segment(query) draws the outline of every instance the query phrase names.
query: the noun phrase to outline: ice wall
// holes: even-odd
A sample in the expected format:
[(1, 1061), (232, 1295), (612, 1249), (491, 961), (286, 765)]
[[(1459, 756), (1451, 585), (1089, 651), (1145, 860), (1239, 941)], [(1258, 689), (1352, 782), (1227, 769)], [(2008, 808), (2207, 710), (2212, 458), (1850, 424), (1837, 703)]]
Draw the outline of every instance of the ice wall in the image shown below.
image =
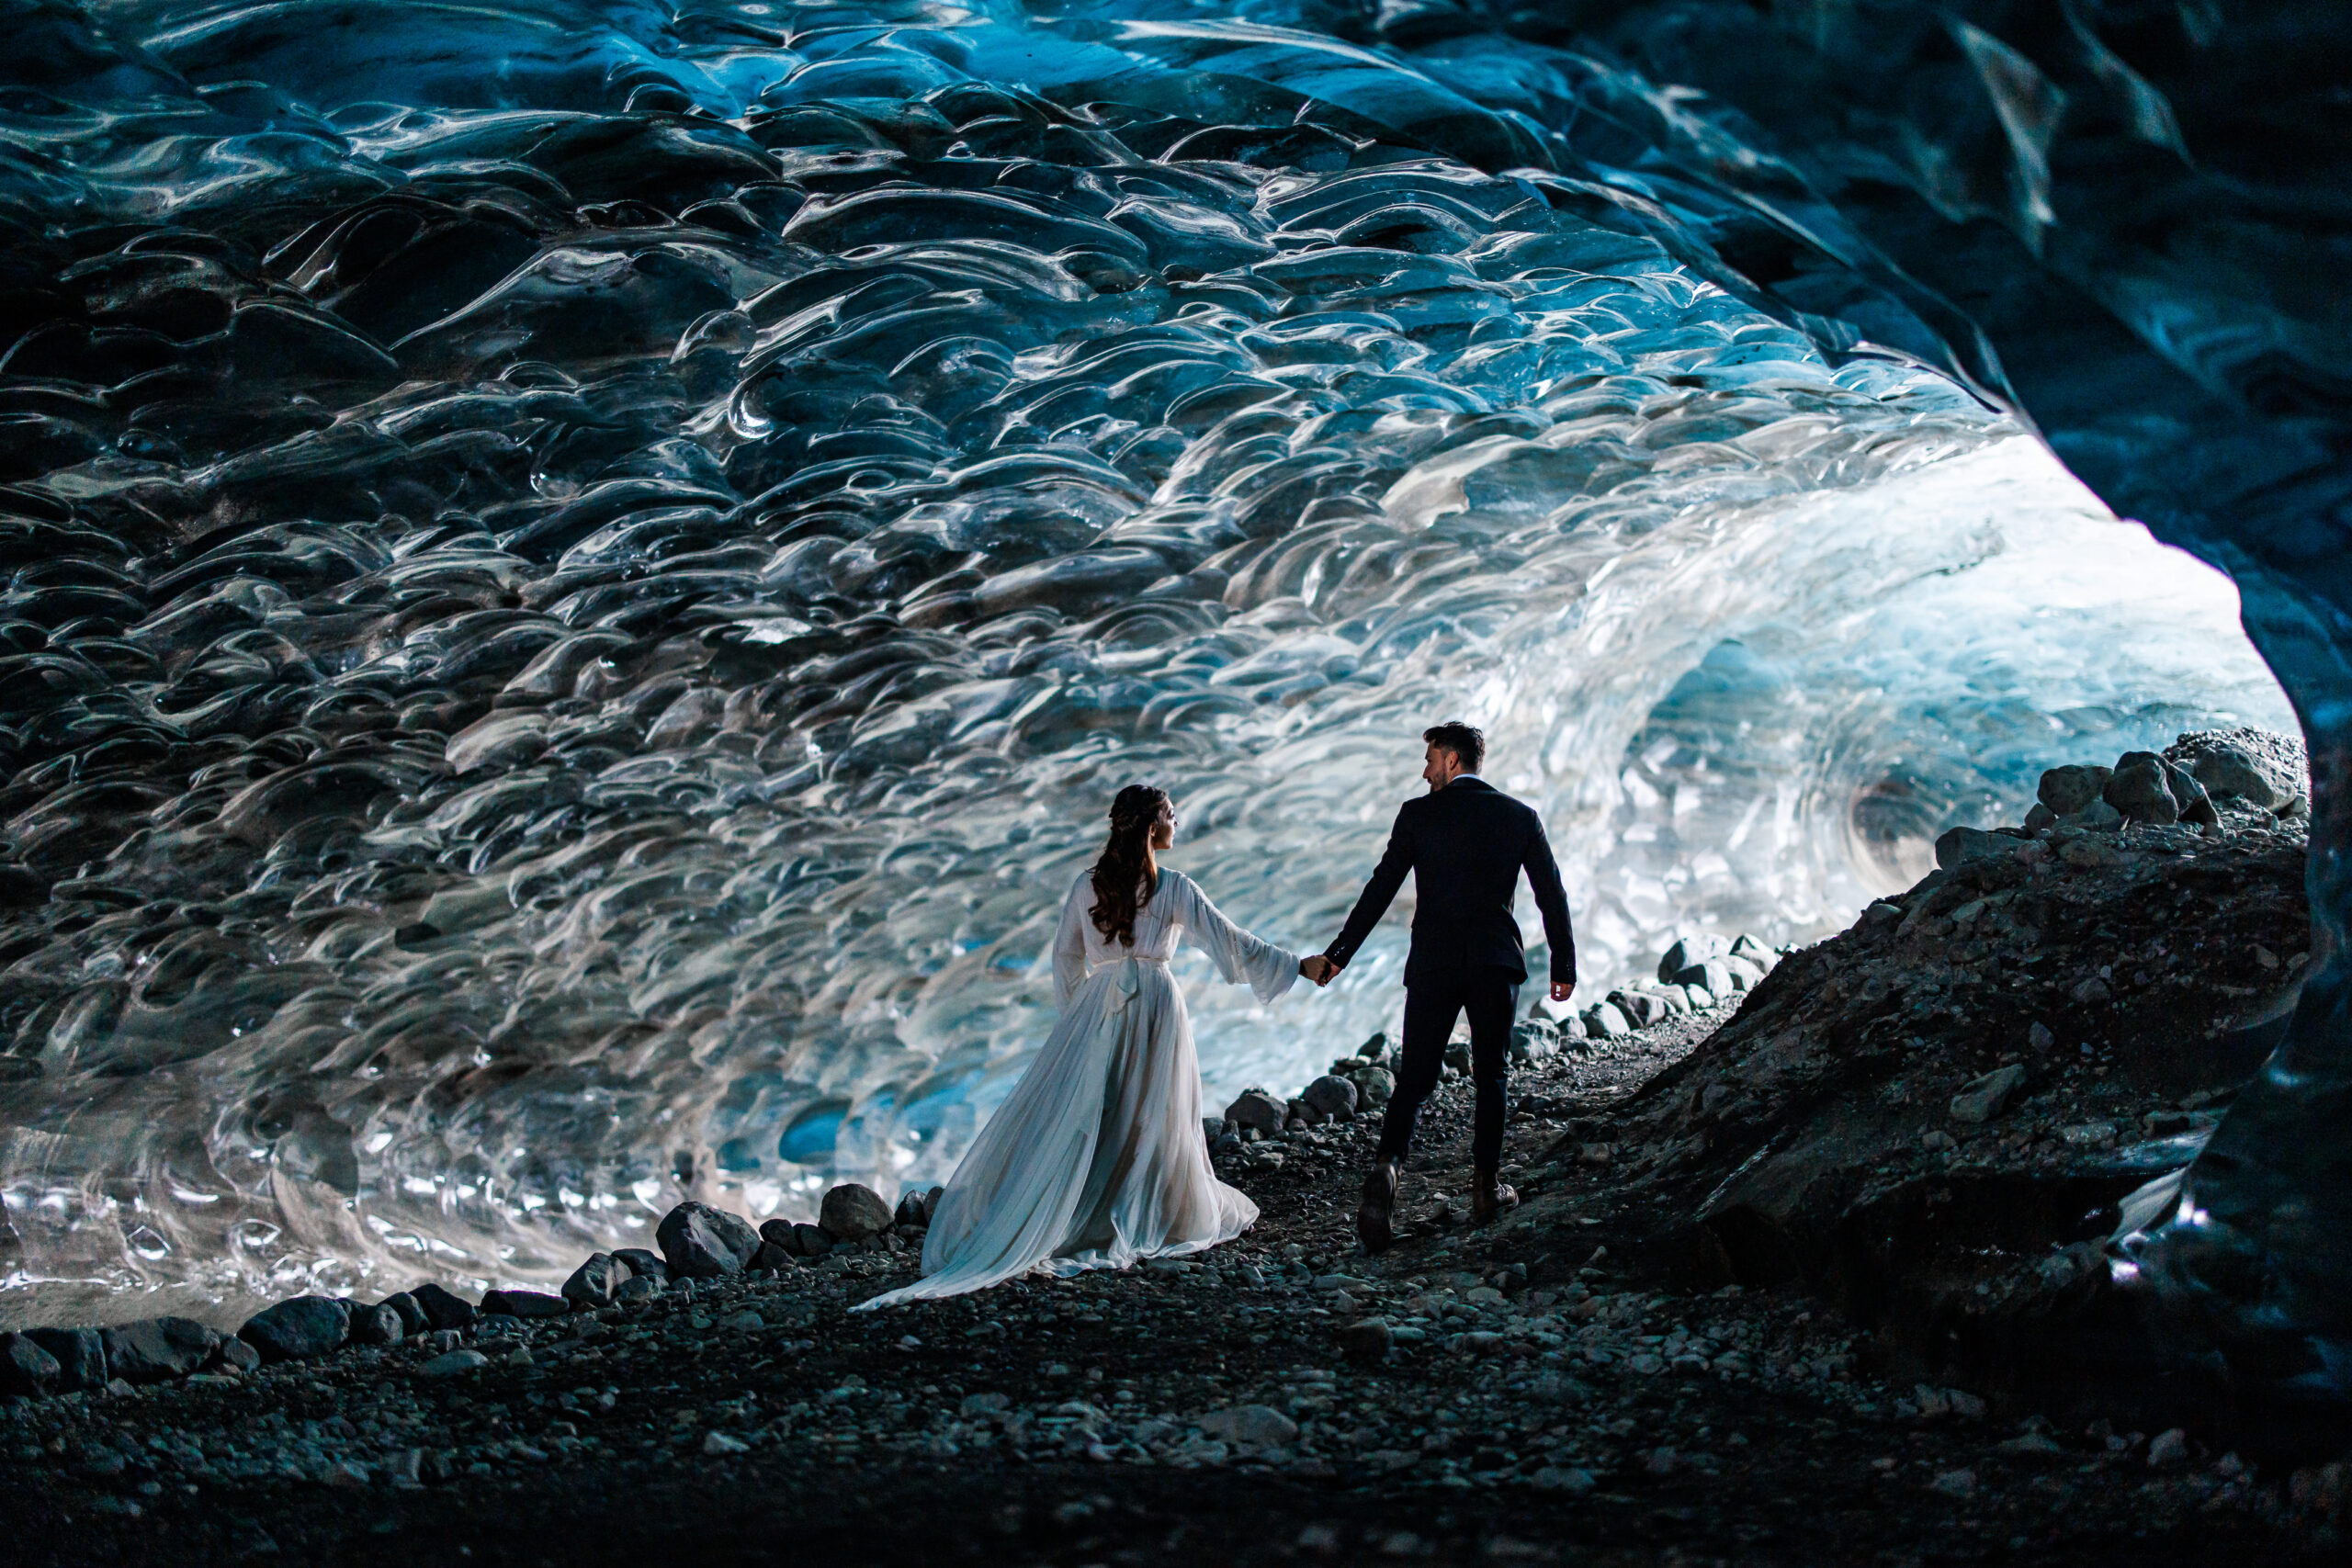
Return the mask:
[[(1156, 779), (1183, 803), (1182, 864), (1239, 920), (1296, 946), (1328, 940), (1416, 773), (1419, 728), (1449, 715), (1488, 726), (1502, 782), (1543, 804), (1569, 873), (1589, 977), (1613, 978), (1686, 924), (1812, 935), (1910, 872), (1938, 828), (2018, 813), (2038, 768), (2215, 721), (2283, 722), (2279, 695), (2233, 627), (2228, 586), (2108, 517), (2014, 423), (1850, 325), (1761, 292), (1720, 254), (1737, 206), (1662, 169), (1613, 116), (1639, 84), (1556, 50), (1480, 54), (1440, 28), (1419, 56), (1315, 15), (896, 6), (0, 5), (14, 87), (0, 107), (0, 517), (8, 761), (0, 961), (0, 1193), (25, 1244), (0, 1314), (50, 1315), (62, 1294), (216, 1296), (385, 1278), (544, 1279), (692, 1192), (797, 1213), (831, 1179), (936, 1179), (1042, 1035), (1046, 934), (1118, 784)], [(1295, 1083), (1394, 1011), (1400, 919), (1331, 992), (1270, 1009), (1194, 989), (1211, 1084)]]

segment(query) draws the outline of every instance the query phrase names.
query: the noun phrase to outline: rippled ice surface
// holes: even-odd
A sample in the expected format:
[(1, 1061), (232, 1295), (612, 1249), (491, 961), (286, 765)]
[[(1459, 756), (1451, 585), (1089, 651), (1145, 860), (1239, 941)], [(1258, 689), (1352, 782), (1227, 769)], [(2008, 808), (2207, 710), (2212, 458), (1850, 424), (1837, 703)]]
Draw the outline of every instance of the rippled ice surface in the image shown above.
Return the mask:
[[(939, 1179), (1047, 1027), (1044, 945), (1114, 789), (1147, 778), (1181, 797), (1183, 866), (1239, 921), (1301, 950), (1329, 940), (1419, 770), (1419, 729), (1460, 716), (1489, 728), (1494, 778), (1543, 806), (1569, 879), (1587, 985), (1623, 979), (1690, 925), (1805, 939), (1923, 869), (1936, 830), (2018, 816), (2038, 771), (2217, 721), (2289, 722), (2222, 580), (2109, 518), (2024, 434), (1929, 373), (1761, 314), (1682, 243), (1726, 216), (1661, 176), (1610, 164), (1606, 118), (1639, 96), (1589, 61), (1459, 39), (1373, 52), (1274, 9), (1099, 8), (580, 5), (98, 6), (96, 30), (28, 12), (0, 116), (0, 529), (9, 780), (0, 813), (0, 1193), (24, 1242), (0, 1321), (262, 1293), (385, 1279), (548, 1280), (693, 1190), (752, 1211), (806, 1213), (828, 1181)], [(1212, 1092), (1300, 1082), (1399, 1008), (1402, 909), (1338, 987), (1263, 1009), (1186, 969)]]

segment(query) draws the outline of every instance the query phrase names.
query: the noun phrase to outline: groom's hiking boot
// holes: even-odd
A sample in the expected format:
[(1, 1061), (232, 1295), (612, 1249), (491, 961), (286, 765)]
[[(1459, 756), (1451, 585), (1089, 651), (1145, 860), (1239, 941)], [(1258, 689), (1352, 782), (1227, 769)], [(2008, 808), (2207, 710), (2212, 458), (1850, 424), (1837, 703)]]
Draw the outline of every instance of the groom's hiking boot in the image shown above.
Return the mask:
[(1358, 1235), (1368, 1254), (1378, 1254), (1389, 1248), (1394, 1240), (1391, 1219), (1401, 1177), (1400, 1161), (1384, 1158), (1376, 1163), (1365, 1179), (1356, 1218)]
[(1497, 1174), (1481, 1172), (1475, 1179), (1472, 1195), (1471, 1218), (1473, 1225), (1490, 1223), (1503, 1211), (1516, 1206), (1520, 1201), (1516, 1189), (1500, 1181)]

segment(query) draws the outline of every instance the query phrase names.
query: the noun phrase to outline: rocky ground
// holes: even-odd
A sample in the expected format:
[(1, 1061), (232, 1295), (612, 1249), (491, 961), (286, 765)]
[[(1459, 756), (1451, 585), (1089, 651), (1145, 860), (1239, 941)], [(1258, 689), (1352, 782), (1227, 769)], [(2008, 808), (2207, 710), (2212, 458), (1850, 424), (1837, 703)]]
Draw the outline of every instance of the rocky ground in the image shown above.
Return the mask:
[(912, 1275), (913, 1249), (890, 1234), (816, 1258), (788, 1237), (735, 1278), (624, 1286), (614, 1304), (569, 1312), (517, 1296), (471, 1323), (305, 1359), (294, 1333), (184, 1379), (0, 1404), (0, 1556), (28, 1563), (272, 1561), (577, 1562), (686, 1549), (700, 1562), (1519, 1562), (1816, 1563), (2340, 1562), (2352, 1516), (2352, 1464), (2159, 1376), (2110, 1233), (2132, 1190), (2183, 1157), (2252, 1066), (2306, 958), (2301, 840), (2291, 819), (2220, 809), (2207, 825), (2065, 822), (1946, 842), (1947, 868), (1833, 940), (1790, 955), (1742, 998), (1611, 1040), (1526, 1032), (1509, 1157), (1527, 1201), (1489, 1228), (1466, 1224), (1469, 1084), (1453, 1076), (1430, 1104), (1392, 1253), (1363, 1257), (1350, 1222), (1373, 1131), (1363, 1116), (1222, 1146), (1220, 1167), (1264, 1209), (1253, 1234), (1203, 1258), (852, 1316), (850, 1305)]

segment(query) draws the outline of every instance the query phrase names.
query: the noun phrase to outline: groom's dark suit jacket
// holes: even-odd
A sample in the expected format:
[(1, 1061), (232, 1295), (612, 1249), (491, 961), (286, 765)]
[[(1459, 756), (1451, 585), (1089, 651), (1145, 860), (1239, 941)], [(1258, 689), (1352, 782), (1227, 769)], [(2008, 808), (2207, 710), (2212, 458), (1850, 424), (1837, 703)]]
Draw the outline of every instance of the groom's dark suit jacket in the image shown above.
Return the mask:
[(1519, 983), (1526, 978), (1523, 942), (1510, 909), (1519, 875), (1523, 869), (1532, 888), (1549, 942), (1551, 980), (1572, 983), (1576, 976), (1572, 933), (1564, 887), (1535, 810), (1475, 777), (1466, 776), (1401, 807), (1385, 853), (1338, 937), (1325, 955), (1344, 967), (1387, 908), (1408, 870), (1416, 876), (1417, 906), (1404, 980), (1408, 987), (1430, 983), (1476, 968), (1502, 968)]

